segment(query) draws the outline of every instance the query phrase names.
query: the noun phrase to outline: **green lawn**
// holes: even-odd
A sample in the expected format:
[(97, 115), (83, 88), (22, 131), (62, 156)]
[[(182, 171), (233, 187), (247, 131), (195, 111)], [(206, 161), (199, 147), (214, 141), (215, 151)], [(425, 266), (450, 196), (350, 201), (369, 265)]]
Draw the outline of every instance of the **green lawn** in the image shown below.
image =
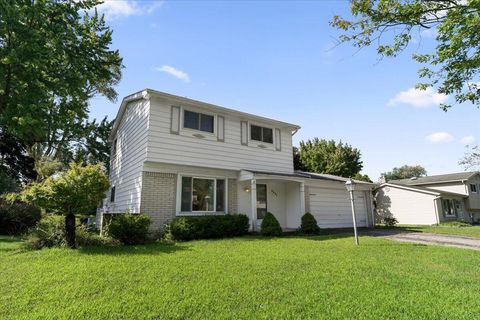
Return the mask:
[(355, 247), (351, 238), (339, 235), (307, 238), (293, 237), (270, 239), (251, 237), (211, 241), (197, 241), (172, 245), (155, 244), (135, 247), (93, 248), (72, 251), (67, 249), (47, 249), (40, 251), (18, 252), (19, 242), (14, 238), (0, 237), (0, 319), (254, 319), (476, 319), (480, 313), (480, 251), (400, 243), (377, 238), (360, 237), (361, 247)]
[(456, 226), (441, 225), (437, 226), (408, 226), (405, 225), (397, 227), (399, 228), (411, 231), (442, 234), (463, 236), (474, 237), (480, 238), (480, 226), (464, 226), (460, 227)]

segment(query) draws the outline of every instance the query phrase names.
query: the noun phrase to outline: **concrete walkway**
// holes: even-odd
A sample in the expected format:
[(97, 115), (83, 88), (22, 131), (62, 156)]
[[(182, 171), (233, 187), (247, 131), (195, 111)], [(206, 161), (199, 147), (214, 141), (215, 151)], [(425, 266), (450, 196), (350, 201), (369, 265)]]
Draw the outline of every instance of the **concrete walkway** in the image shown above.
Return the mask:
[(428, 233), (412, 232), (405, 231), (385, 230), (374, 230), (367, 235), (382, 237), (391, 240), (406, 242), (423, 244), (430, 245), (442, 245), (452, 247), (462, 248), (467, 249), (480, 250), (480, 238), (437, 234)]

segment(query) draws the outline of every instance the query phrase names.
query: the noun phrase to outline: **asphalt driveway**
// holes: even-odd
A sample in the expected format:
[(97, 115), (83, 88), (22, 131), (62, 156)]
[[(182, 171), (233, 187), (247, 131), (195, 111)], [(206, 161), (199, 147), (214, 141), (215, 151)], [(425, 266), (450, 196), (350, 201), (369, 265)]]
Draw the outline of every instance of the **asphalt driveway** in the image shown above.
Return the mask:
[(435, 234), (431, 233), (411, 232), (402, 230), (398, 231), (394, 229), (388, 230), (382, 229), (384, 230), (373, 230), (366, 233), (366, 235), (385, 238), (390, 240), (431, 245), (442, 245), (451, 247), (455, 247), (467, 249), (480, 250), (480, 238)]

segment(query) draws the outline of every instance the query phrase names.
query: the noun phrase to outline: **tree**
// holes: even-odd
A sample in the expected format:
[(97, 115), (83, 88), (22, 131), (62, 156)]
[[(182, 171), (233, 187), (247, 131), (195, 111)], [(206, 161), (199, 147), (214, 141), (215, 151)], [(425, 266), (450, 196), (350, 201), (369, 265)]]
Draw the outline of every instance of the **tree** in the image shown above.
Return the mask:
[(392, 171), (388, 172), (382, 174), (388, 182), (390, 180), (404, 179), (408, 179), (413, 177), (417, 177), (426, 176), (427, 172), (425, 168), (419, 165), (412, 166), (406, 165), (402, 166), (393, 168)]
[(27, 154), (25, 145), (13, 135), (9, 134), (0, 128), (0, 170), (5, 179), (13, 180), (15, 184), (21, 184), (36, 178), (37, 174), (35, 170), (35, 160), (27, 155)]
[(465, 170), (480, 170), (480, 145), (475, 145), (477, 146), (470, 146), (469, 145), (468, 150), (464, 156), (464, 158), (460, 160), (459, 164), (463, 166)]
[[(356, 47), (361, 48), (377, 44), (377, 52), (382, 57), (395, 57), (403, 51), (414, 39), (413, 33), (431, 29), (436, 31), (436, 45), (433, 52), (424, 53), (416, 51), (413, 55), (413, 59), (426, 66), (419, 69), (418, 75), (427, 81), (416, 85), (418, 89), (436, 88), (438, 92), (448, 95), (454, 95), (457, 104), (468, 101), (480, 107), (480, 86), (479, 79), (480, 61), (478, 49), (480, 45), (480, 38), (478, 34), (478, 27), (480, 23), (480, 2), (476, 0), (439, 0), (435, 1), (415, 0), (406, 1), (400, 0), (351, 0), (351, 13), (355, 19), (349, 20), (335, 15), (330, 24), (344, 32), (340, 38), (340, 42), (350, 42)], [(445, 111), (452, 105), (442, 103), (441, 108)]]
[(302, 162), (301, 162), (299, 149), (297, 147), (293, 147), (293, 160), (294, 170), (306, 171), (304, 170), (306, 170)]
[(101, 1), (95, 0), (55, 1), (8, 0), (0, 2), (0, 130), (14, 137), (30, 152), (33, 148), (37, 148), (37, 159), (45, 157), (56, 160), (61, 159), (61, 153), (74, 141), (84, 133), (87, 123), (89, 107), (88, 102), (93, 96), (102, 95), (113, 101), (118, 96), (114, 88), (121, 78), (122, 59), (118, 51), (109, 49), (112, 42), (112, 31), (94, 8)]
[(358, 173), (356, 174), (352, 177), (355, 181), (356, 180), (363, 181), (372, 183), (373, 182), (369, 177), (369, 176), (365, 174)]
[(344, 177), (351, 177), (360, 172), (363, 167), (362, 161), (360, 160), (361, 154), (359, 150), (341, 142), (336, 142), (333, 140), (328, 141), (323, 139), (314, 138), (313, 140), (301, 141), (300, 144), (300, 159), (306, 171), (320, 173), (324, 173), (336, 175)]
[(48, 178), (42, 182), (34, 182), (30, 184), (17, 195), (9, 196), (10, 200), (18, 199), (24, 202), (38, 206), (48, 212), (65, 216), (65, 231), (67, 244), (71, 248), (76, 248), (75, 238), (76, 222), (75, 215), (93, 213), (100, 203), (109, 187), (109, 181), (100, 164), (84, 166), (72, 163), (69, 169), (57, 175)]

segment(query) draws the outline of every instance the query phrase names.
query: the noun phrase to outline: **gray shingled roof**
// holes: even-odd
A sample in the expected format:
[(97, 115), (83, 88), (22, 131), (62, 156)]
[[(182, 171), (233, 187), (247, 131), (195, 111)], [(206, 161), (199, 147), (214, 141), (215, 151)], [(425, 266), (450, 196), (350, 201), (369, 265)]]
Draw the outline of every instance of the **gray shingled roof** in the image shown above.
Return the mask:
[(480, 173), (480, 172), (462, 172), (460, 173), (456, 173), (440, 175), (428, 176), (424, 177), (420, 177), (412, 179), (390, 180), (388, 183), (404, 185), (408, 186), (412, 186), (426, 184), (432, 184), (446, 182), (451, 182), (467, 180), (471, 177), (475, 175)]

